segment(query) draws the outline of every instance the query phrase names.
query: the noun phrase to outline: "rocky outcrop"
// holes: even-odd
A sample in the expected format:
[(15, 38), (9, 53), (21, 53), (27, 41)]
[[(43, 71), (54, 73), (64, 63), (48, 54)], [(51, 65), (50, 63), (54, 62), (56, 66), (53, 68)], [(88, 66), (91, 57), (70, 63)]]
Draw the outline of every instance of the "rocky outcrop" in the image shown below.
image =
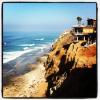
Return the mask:
[[(94, 96), (95, 97), (96, 95), (96, 44), (93, 44), (87, 45), (87, 41), (83, 41), (75, 42), (75, 35), (71, 32), (69, 32), (69, 33), (61, 35), (58, 39), (54, 44), (49, 54), (48, 55), (47, 62), (45, 63), (46, 73), (46, 77), (48, 84), (47, 98), (48, 97), (86, 97), (90, 96), (90, 97)], [(91, 89), (87, 89), (88, 86), (90, 86)], [(89, 93), (86, 96), (86, 94), (88, 91)], [(94, 91), (91, 93), (92, 89)], [(89, 85), (92, 84), (92, 83), (95, 85)], [(85, 88), (86, 90), (87, 92), (85, 92)], [(83, 80), (87, 79), (86, 80), (86, 81)], [(94, 68), (95, 70), (93, 70)], [(93, 94), (94, 92), (94, 95)]]

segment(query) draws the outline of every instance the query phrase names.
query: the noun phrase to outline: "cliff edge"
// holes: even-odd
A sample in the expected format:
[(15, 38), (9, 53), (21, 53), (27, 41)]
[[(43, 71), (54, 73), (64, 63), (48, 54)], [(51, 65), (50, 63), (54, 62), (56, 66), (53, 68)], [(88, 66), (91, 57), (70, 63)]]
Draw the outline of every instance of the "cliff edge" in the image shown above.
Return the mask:
[(71, 31), (70, 31), (66, 33), (68, 34), (63, 33), (54, 44), (48, 56), (47, 60), (45, 64), (46, 72), (46, 77), (48, 84), (47, 97), (66, 97), (70, 98), (81, 97), (96, 97), (96, 92), (97, 92), (96, 88), (97, 84), (97, 73), (96, 68), (97, 70), (96, 63), (96, 43), (91, 44), (87, 44), (87, 41), (83, 41), (83, 40), (77, 42), (76, 40), (75, 42), (75, 36), (73, 32)]

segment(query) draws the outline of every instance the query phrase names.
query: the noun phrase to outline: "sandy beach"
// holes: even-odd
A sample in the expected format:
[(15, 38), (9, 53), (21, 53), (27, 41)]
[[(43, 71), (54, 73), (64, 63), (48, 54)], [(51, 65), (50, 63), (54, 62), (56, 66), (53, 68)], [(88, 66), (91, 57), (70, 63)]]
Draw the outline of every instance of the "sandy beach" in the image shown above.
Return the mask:
[(12, 76), (10, 78), (10, 75), (7, 79), (7, 77), (3, 79), (6, 81), (6, 84), (4, 84), (3, 89), (3, 96), (6, 97), (45, 97), (45, 93), (47, 89), (48, 84), (47, 83), (45, 79), (45, 69), (43, 64), (44, 62), (47, 58), (48, 57), (44, 56), (40, 58), (36, 64), (29, 64), (31, 65), (27, 66), (31, 68), (31, 71), (28, 72), (21, 75), (16, 76), (18, 75)]

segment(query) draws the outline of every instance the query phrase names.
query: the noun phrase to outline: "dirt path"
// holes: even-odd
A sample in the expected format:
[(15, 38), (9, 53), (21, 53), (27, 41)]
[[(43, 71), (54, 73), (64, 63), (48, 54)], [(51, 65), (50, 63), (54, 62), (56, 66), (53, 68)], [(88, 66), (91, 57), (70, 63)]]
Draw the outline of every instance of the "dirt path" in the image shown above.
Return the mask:
[(43, 65), (44, 64), (37, 64), (39, 65), (35, 65), (37, 66), (36, 69), (33, 70), (23, 75), (13, 78), (12, 77), (11, 84), (8, 85), (3, 87), (3, 96), (6, 97), (44, 97), (45, 95), (45, 94), (47, 87), (48, 84), (46, 83), (45, 76), (45, 69)]

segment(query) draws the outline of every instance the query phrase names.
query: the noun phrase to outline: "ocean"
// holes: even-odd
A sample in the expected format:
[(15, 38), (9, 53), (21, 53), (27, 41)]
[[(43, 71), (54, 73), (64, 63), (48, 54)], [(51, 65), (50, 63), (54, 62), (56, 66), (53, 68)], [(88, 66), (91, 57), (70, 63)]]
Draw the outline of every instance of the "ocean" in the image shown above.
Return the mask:
[(3, 35), (3, 65), (4, 71), (8, 72), (9, 71), (13, 68), (17, 66), (16, 65), (19, 67), (25, 67), (27, 64), (31, 64), (36, 62), (36, 59), (49, 51), (54, 41), (59, 37), (60, 33), (61, 32), (56, 33), (58, 32), (53, 32), (49, 33), (45, 32), (4, 32)]

